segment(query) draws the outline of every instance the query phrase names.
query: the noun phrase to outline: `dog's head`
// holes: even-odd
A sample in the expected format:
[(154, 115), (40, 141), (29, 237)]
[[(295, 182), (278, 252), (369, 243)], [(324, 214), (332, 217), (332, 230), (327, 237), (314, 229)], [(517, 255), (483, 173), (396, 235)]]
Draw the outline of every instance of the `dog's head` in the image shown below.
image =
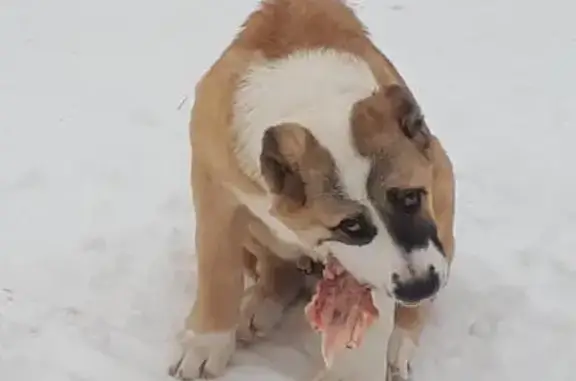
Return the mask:
[[(448, 276), (448, 262), (438, 235), (433, 207), (432, 162), (428, 154), (431, 136), (416, 103), (407, 89), (397, 85), (392, 85), (358, 102), (352, 107), (349, 117), (349, 139), (335, 144), (323, 145), (307, 126), (287, 123), (267, 128), (263, 140), (259, 166), (273, 198), (272, 213), (299, 237), (301, 241), (316, 251), (334, 254), (345, 267), (360, 280), (376, 288), (384, 289), (401, 303), (414, 304), (431, 297), (445, 284)], [(340, 145), (344, 149), (338, 150), (333, 148)]]

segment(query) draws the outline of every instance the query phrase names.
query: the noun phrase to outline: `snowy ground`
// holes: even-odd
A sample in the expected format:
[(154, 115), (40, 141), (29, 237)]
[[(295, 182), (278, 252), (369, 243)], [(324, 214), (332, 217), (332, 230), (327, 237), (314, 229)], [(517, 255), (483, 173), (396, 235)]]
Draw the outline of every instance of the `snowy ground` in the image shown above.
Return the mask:
[[(0, 381), (169, 381), (165, 373), (174, 336), (194, 295), (193, 216), (189, 198), (187, 120), (194, 83), (225, 46), (255, 1), (207, 0), (1, 0), (0, 5)], [(573, 380), (576, 355), (576, 255), (576, 204), (573, 199), (576, 155), (573, 142), (576, 119), (576, 4), (571, 0), (530, 1), (516, 0), (365, 0), (361, 12), (379, 45), (393, 60), (416, 92), (433, 130), (440, 136), (454, 161), (458, 179), (457, 256), (450, 285), (440, 299), (415, 365), (415, 381)], [(305, 370), (309, 356), (299, 348), (288, 349), (284, 340), (238, 355), (225, 380), (296, 380)]]

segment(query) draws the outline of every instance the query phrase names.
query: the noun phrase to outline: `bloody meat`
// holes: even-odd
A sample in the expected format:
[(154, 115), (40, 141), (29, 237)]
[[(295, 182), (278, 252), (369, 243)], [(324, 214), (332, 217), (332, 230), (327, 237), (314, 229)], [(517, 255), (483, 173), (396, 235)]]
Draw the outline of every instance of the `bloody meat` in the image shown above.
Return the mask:
[(345, 348), (355, 348), (360, 344), (367, 329), (378, 316), (378, 311), (374, 305), (370, 290), (361, 284), (348, 272), (342, 266), (335, 258), (330, 257), (323, 272), (323, 278), (319, 281), (314, 295), (310, 303), (306, 306), (305, 311), (307, 318), (314, 329), (322, 333), (322, 354), (326, 365), (330, 367), (335, 354)]

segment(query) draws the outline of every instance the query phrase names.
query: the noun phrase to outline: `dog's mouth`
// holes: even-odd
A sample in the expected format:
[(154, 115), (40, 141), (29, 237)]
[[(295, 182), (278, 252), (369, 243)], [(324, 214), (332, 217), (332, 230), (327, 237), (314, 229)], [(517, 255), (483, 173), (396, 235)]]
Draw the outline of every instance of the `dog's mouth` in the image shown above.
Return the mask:
[[(424, 302), (431, 299), (434, 299), (438, 291), (433, 292), (429, 295), (425, 295), (422, 297), (411, 298), (404, 295), (402, 293), (398, 294), (388, 289), (388, 287), (379, 287), (367, 282), (359, 282), (333, 255), (329, 255), (320, 259), (312, 259), (308, 257), (303, 257), (298, 260), (297, 267), (305, 274), (312, 277), (317, 281), (322, 282), (327, 280), (326, 269), (332, 267), (333, 271), (329, 273), (328, 278), (340, 277), (344, 277), (349, 279), (347, 283), (357, 290), (361, 288), (365, 292), (383, 292), (401, 306), (408, 308), (417, 308)], [(353, 294), (356, 291), (350, 290)], [(337, 273), (333, 274), (335, 270)], [(341, 290), (345, 292), (348, 290)]]
[[(379, 291), (383, 288), (376, 286), (371, 283), (358, 281), (346, 268), (337, 261), (333, 255), (329, 255), (320, 259), (315, 259), (305, 256), (302, 257), (297, 260), (296, 265), (299, 270), (306, 275), (314, 277), (319, 280), (324, 277), (324, 272), (330, 261), (336, 261), (341, 268), (340, 272), (344, 272), (355, 279), (362, 288), (372, 291)], [(394, 297), (390, 291), (386, 289), (386, 294), (390, 297)]]
[(297, 260), (296, 265), (297, 267), (303, 274), (316, 277), (321, 278), (324, 270), (326, 266), (326, 260), (316, 260), (311, 258), (307, 256), (302, 256)]

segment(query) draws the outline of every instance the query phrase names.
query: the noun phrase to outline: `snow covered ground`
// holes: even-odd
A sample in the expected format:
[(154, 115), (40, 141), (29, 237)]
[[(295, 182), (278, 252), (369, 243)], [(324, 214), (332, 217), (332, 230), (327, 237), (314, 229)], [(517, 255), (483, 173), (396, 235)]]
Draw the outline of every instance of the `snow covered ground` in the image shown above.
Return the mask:
[[(166, 372), (174, 337), (194, 296), (193, 212), (189, 198), (187, 120), (194, 83), (219, 54), (256, 1), (206, 0), (1, 0), (0, 5), (0, 381), (169, 381)], [(573, 380), (576, 355), (576, 239), (575, 164), (576, 82), (576, 4), (571, 0), (528, 1), (518, 0), (364, 0), (360, 12), (380, 47), (391, 57), (418, 96), (432, 129), (441, 137), (455, 164), (458, 183), (457, 252), (451, 283), (440, 298), (415, 363), (415, 381)], [(311, 360), (302, 348), (292, 347), (280, 330), (276, 342), (238, 354), (224, 380), (298, 380)]]

